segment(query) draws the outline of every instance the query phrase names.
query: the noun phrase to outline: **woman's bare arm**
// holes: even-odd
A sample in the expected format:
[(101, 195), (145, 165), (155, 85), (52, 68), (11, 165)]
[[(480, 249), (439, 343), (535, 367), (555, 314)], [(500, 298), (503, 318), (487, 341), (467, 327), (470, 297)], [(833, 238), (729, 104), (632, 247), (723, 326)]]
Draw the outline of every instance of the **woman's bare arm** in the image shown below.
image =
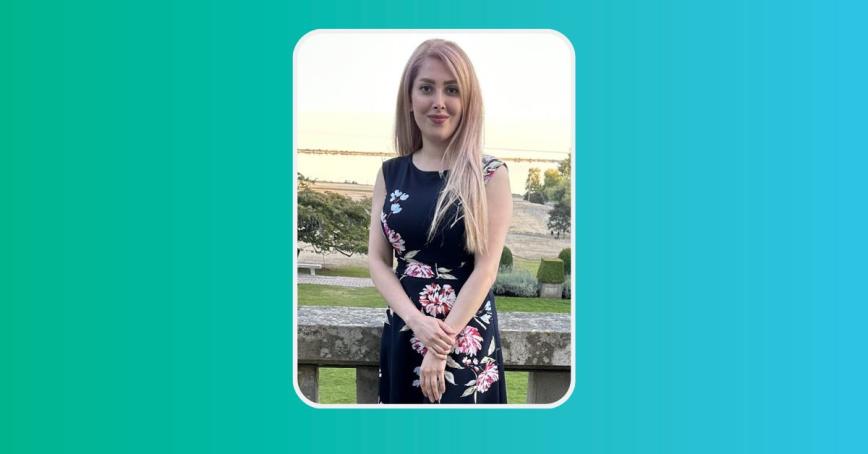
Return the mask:
[(501, 255), (512, 216), (512, 198), (506, 165), (497, 168), (486, 185), (486, 199), (488, 207), (488, 227), (487, 252), (483, 254), (476, 253), (474, 270), (470, 275), (457, 296), (456, 302), (445, 321), (453, 330), (461, 332), (473, 317), (482, 301), (496, 280)]

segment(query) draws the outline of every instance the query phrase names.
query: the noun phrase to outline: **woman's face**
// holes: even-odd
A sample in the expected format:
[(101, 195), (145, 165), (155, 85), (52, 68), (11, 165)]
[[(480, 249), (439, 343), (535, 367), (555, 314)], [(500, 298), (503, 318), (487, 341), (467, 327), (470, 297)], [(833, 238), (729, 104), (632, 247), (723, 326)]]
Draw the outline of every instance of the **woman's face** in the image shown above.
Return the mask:
[(462, 107), (458, 84), (453, 75), (438, 58), (426, 58), (423, 62), (414, 81), (410, 99), (415, 121), (421, 132), (423, 140), (435, 143), (442, 144), (450, 139), (461, 119)]

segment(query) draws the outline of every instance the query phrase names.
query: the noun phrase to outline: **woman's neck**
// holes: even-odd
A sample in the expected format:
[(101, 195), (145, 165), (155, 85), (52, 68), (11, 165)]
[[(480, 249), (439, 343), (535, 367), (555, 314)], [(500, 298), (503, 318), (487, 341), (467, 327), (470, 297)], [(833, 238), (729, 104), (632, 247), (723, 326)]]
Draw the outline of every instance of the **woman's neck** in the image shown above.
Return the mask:
[(420, 149), (415, 152), (416, 156), (416, 163), (421, 165), (426, 168), (430, 168), (436, 170), (448, 170), (449, 163), (443, 161), (446, 145), (441, 146), (425, 143)]

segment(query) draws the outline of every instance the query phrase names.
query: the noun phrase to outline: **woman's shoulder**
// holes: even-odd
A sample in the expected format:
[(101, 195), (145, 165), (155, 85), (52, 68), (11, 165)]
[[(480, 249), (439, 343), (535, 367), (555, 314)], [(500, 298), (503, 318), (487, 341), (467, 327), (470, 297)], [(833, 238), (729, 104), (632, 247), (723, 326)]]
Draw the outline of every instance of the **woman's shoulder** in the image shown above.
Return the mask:
[(402, 177), (400, 176), (407, 171), (407, 156), (398, 155), (390, 158), (383, 161), (379, 172), (382, 174), (384, 183), (387, 189), (392, 187), (394, 181), (399, 181)]
[(400, 165), (406, 161), (406, 156), (401, 156), (399, 155), (385, 160), (382, 162), (382, 166), (381, 168), (383, 173), (386, 174), (390, 172), (394, 169), (397, 169)]
[(492, 155), (484, 154), (482, 156), (482, 167), (484, 182), (488, 182), (497, 169), (501, 167), (508, 168), (505, 163), (500, 159)]

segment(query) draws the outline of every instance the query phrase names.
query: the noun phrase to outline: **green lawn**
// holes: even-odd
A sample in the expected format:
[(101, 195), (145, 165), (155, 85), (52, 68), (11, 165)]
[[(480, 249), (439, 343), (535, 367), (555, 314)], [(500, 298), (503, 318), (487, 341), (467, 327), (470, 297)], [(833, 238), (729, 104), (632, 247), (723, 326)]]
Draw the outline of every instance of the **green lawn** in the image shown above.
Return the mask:
[(513, 256), (513, 269), (520, 269), (527, 270), (533, 276), (536, 278), (540, 262), (540, 259), (532, 260)]
[(316, 271), (317, 275), (330, 276), (356, 277), (363, 278), (370, 278), (370, 275), (368, 267), (362, 266), (344, 266), (340, 267), (330, 266)]
[[(320, 403), (327, 404), (352, 404), (356, 403), (355, 379), (356, 375), (355, 368), (319, 368), (319, 383)], [(513, 404), (526, 403), (527, 395), (528, 372), (506, 372), (508, 403)]]
[[(300, 305), (313, 306), (332, 306), (355, 307), (386, 308), (386, 303), (375, 288), (360, 288), (322, 285), (314, 284), (298, 284), (298, 301)], [(564, 299), (536, 298), (529, 298), (496, 296), (496, 305), (499, 312), (543, 312), (570, 313), (570, 300)]]

